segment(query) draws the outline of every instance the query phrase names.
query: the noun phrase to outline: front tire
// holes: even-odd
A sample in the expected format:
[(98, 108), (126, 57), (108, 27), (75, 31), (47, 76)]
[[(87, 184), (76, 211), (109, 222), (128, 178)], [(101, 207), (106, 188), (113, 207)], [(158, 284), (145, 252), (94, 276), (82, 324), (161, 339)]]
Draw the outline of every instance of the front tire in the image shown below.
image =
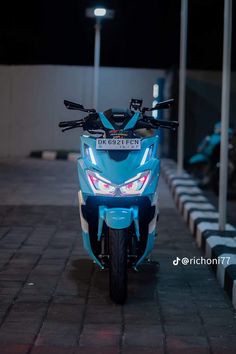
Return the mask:
[(110, 296), (111, 300), (118, 304), (122, 304), (126, 301), (127, 293), (127, 238), (128, 234), (126, 229), (109, 229), (109, 234), (110, 256)]

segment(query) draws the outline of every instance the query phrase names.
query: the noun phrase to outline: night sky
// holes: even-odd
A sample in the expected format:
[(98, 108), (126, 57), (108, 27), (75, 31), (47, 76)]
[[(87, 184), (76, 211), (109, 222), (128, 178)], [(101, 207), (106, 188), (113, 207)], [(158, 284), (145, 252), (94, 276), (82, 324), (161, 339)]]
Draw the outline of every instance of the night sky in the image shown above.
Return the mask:
[[(0, 64), (53, 64), (76, 65), (93, 65), (94, 35), (93, 20), (85, 18), (85, 9), (99, 2), (81, 0), (23, 0), (21, 1), (8, 1), (7, 5), (1, 6), (0, 23)], [(100, 5), (104, 5), (115, 10), (115, 18), (111, 20), (104, 20), (102, 31), (101, 66), (155, 68), (169, 68), (178, 66), (179, 58), (180, 10), (180, 0), (111, 0), (109, 1), (100, 1)], [(188, 68), (197, 69), (221, 70), (222, 64), (223, 18), (223, 0), (189, 0), (188, 64)], [(236, 46), (232, 45), (232, 68), (236, 70)], [(233, 15), (233, 43), (236, 43), (236, 19)], [(234, 15), (236, 11), (236, 5), (234, 0)]]

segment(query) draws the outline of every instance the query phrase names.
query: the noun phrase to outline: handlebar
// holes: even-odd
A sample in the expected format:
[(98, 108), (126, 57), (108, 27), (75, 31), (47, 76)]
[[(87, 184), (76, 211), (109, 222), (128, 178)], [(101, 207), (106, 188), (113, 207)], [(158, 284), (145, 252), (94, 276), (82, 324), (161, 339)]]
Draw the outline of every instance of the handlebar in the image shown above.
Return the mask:
[[(99, 114), (93, 109), (85, 109), (83, 105), (76, 103), (70, 101), (64, 100), (64, 103), (67, 109), (76, 110), (89, 113), (88, 116), (84, 117), (83, 119), (79, 119), (70, 121), (63, 121), (59, 123), (59, 127), (62, 128), (63, 132), (67, 130), (81, 127), (84, 130), (90, 132), (97, 130), (101, 130), (101, 129), (105, 131), (110, 130), (105, 128), (99, 118)], [(158, 120), (150, 116), (145, 116), (145, 111), (151, 111), (161, 109), (169, 108), (173, 103), (175, 99), (170, 99), (165, 101), (157, 103), (155, 107), (151, 108), (143, 108), (140, 112), (141, 116), (134, 128), (135, 129), (143, 128), (150, 129), (167, 128), (165, 129), (175, 130), (180, 124), (176, 121), (168, 121)]]
[[(61, 131), (65, 132), (64, 131), (80, 127), (87, 131), (92, 130), (102, 130), (100, 129), (106, 130), (98, 119), (98, 114), (90, 114), (90, 115), (84, 118), (84, 119), (68, 121), (62, 121), (57, 125), (61, 128), (65, 128)], [(143, 128), (148, 129), (153, 129), (164, 128), (172, 130), (176, 130), (179, 125), (180, 124), (176, 121), (168, 121), (158, 120), (148, 116), (143, 116), (143, 119), (139, 120), (134, 128), (135, 129), (139, 129)]]

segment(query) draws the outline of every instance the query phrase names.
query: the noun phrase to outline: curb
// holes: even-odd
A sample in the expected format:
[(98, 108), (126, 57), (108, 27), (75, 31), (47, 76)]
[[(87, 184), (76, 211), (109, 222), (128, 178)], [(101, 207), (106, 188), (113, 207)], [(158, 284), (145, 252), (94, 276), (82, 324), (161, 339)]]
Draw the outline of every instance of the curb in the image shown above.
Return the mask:
[(38, 158), (46, 160), (54, 160), (58, 159), (63, 160), (76, 161), (80, 156), (80, 152), (76, 151), (72, 151), (58, 150), (59, 151), (53, 150), (44, 150), (40, 151), (33, 151), (31, 152), (29, 157), (34, 158)]
[(221, 286), (228, 294), (233, 304), (234, 308), (236, 308), (236, 228), (230, 224), (226, 224), (226, 231), (219, 231), (218, 219), (219, 214), (214, 206), (208, 200), (204, 195), (202, 190), (198, 186), (194, 179), (187, 173), (177, 174), (177, 164), (172, 160), (163, 158), (161, 170), (162, 176), (169, 187), (178, 210), (182, 215), (190, 230), (191, 234), (195, 237), (198, 247), (202, 249), (207, 259), (216, 260), (219, 256), (222, 262), (215, 264), (212, 263), (212, 267)]

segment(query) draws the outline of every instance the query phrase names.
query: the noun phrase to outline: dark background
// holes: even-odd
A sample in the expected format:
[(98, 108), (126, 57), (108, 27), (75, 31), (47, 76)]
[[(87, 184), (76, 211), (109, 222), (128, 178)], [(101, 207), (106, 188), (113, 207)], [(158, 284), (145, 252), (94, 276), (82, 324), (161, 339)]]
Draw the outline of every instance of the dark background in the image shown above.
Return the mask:
[[(103, 21), (101, 56), (101, 65), (106, 66), (156, 68), (168, 68), (178, 66), (179, 56), (180, 8), (180, 0), (148, 0), (144, 1), (130, 0), (113, 0), (100, 2), (80, 0), (45, 0), (25, 1), (8, 1), (6, 5), (1, 5), (0, 24), (0, 64), (54, 64), (77, 65), (93, 65), (94, 35), (93, 20), (85, 18), (85, 8), (99, 4), (115, 9), (115, 19)], [(223, 0), (189, 0), (188, 68), (197, 69), (221, 70), (222, 66), (223, 16)], [(236, 50), (233, 44), (232, 49), (232, 69), (236, 69)], [(232, 43), (236, 43), (236, 35), (235, 16), (233, 16), (233, 38)], [(236, 5), (234, 0), (234, 14)]]

